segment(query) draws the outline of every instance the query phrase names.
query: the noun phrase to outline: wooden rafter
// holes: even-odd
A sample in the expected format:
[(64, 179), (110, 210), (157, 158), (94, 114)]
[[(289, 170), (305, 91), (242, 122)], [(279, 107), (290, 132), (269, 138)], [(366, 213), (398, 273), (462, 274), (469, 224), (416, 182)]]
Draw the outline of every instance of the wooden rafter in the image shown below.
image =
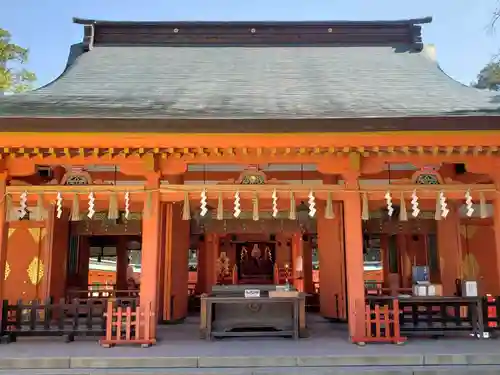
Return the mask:
[(411, 155), (444, 156), (458, 155), (463, 156), (500, 155), (500, 146), (465, 145), (449, 146), (428, 146), (408, 145), (406, 146), (359, 146), (355, 147), (347, 146), (338, 148), (334, 147), (276, 147), (272, 146), (267, 148), (259, 147), (252, 148), (246, 147), (237, 148), (233, 147), (220, 148), (188, 147), (177, 148), (173, 147), (159, 148), (74, 148), (41, 147), (29, 148), (22, 147), (1, 149), (0, 155), (2, 158), (9, 157), (19, 158), (50, 157), (67, 157), (71, 158), (82, 157), (125, 158), (133, 156), (156, 155), (164, 159), (172, 158), (176, 159), (195, 160), (207, 157), (225, 159), (237, 156), (267, 156), (271, 157), (282, 156), (330, 156), (334, 155), (343, 156), (355, 152), (365, 157), (385, 155), (396, 155), (407, 156)]

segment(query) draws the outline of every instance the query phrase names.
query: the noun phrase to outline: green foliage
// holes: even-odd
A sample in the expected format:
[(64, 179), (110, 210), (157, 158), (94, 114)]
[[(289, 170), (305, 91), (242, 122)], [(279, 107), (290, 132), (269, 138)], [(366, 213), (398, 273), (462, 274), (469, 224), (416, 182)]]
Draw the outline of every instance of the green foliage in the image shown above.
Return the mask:
[(21, 66), (27, 62), (29, 51), (11, 42), (11, 34), (7, 31), (1, 28), (0, 29), (0, 92), (9, 92), (18, 93), (30, 89), (32, 84), (36, 79), (35, 74), (21, 67)]
[(472, 84), (472, 86), (481, 89), (486, 89), (498, 91), (500, 90), (500, 62), (491, 62), (486, 65), (480, 72), (477, 77), (477, 81)]

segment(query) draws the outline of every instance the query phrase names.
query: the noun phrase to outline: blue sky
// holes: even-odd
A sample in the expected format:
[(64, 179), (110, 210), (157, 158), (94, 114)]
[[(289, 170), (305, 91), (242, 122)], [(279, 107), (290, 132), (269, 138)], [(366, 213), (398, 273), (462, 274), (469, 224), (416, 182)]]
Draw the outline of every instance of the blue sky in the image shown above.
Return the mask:
[(488, 27), (497, 0), (280, 0), (53, 0), (1, 0), (0, 26), (13, 33), (14, 41), (30, 49), (31, 53), (28, 67), (38, 75), (37, 85), (43, 85), (56, 78), (63, 71), (71, 44), (81, 41), (83, 27), (72, 23), (72, 17), (113, 20), (331, 20), (370, 20), (416, 18), (433, 15), (433, 23), (424, 27), (424, 42), (436, 44), (438, 61), (445, 72), (455, 79), (467, 84), (472, 81), (483, 66), (500, 51), (500, 24), (497, 32), (491, 32)]

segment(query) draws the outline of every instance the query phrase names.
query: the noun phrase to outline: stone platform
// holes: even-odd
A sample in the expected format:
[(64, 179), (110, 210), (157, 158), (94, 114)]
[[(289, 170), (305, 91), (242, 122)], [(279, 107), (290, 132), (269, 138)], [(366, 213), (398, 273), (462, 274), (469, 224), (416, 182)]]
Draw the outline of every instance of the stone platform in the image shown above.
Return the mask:
[(229, 339), (209, 342), (198, 339), (197, 321), (189, 321), (185, 324), (161, 328), (159, 335), (160, 342), (151, 348), (129, 347), (102, 348), (93, 340), (81, 340), (68, 344), (57, 338), (20, 340), (16, 343), (0, 345), (0, 374), (21, 375), (49, 374), (53, 375), (74, 374), (82, 375), (113, 374), (233, 374), (237, 375), (304, 374), (354, 374), (391, 375), (472, 374), (479, 375), (500, 374), (500, 342), (496, 340), (476, 340), (472, 338), (431, 340), (415, 339), (402, 346), (373, 344), (360, 348), (348, 342), (345, 327), (318, 320), (309, 324), (312, 337), (298, 341), (276, 338), (265, 338)]

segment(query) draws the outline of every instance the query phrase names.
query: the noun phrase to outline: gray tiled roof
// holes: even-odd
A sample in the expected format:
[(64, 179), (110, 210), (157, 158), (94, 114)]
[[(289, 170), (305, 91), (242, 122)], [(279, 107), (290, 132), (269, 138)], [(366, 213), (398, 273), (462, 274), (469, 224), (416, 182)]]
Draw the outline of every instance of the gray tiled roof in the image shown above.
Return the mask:
[(222, 47), (116, 46), (96, 46), (88, 52), (77, 55), (62, 76), (49, 85), (32, 92), (0, 98), (0, 117), (105, 117), (130, 118), (327, 118), (438, 116), (497, 113), (498, 103), (494, 94), (467, 87), (449, 78), (429, 56), (425, 49), (421, 52), (384, 46), (329, 47), (325, 46)]

